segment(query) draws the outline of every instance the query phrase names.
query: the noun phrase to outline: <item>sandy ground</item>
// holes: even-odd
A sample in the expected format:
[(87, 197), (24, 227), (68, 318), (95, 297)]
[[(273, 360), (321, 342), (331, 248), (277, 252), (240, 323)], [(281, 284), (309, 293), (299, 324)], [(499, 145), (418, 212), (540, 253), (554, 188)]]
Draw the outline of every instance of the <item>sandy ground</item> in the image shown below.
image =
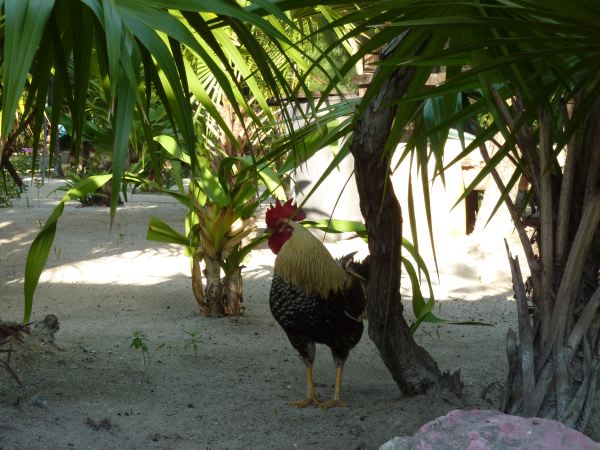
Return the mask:
[[(119, 211), (111, 234), (107, 208), (79, 208), (75, 203), (67, 206), (35, 298), (33, 320), (40, 320), (49, 312), (59, 317), (60, 327), (54, 346), (30, 340), (15, 352), (12, 363), (23, 383), (21, 388), (4, 371), (0, 371), (0, 449), (309, 449), (373, 449), (397, 435), (412, 434), (423, 423), (461, 406), (493, 407), (505, 375), (504, 338), (509, 327), (515, 327), (515, 311), (505, 254), (491, 253), (471, 238), (446, 244), (440, 251), (440, 280), (436, 285), (439, 317), (458, 320), (481, 320), (495, 326), (424, 325), (417, 333), (417, 340), (434, 356), (442, 370), (461, 370), (467, 393), (461, 401), (439, 392), (407, 399), (401, 395), (366, 333), (348, 360), (344, 381), (344, 397), (352, 407), (325, 411), (316, 408), (296, 409), (286, 403), (304, 397), (304, 368), (268, 309), (268, 294), (274, 257), (267, 248), (253, 252), (245, 270), (245, 316), (232, 319), (209, 319), (200, 317), (192, 293), (187, 261), (179, 247), (146, 241), (145, 234), (150, 216), (157, 216), (181, 230), (185, 211), (168, 198), (138, 194)], [(38, 195), (35, 186), (15, 207), (0, 210), (0, 320), (20, 320), (22, 316), (23, 267), (29, 245), (56, 203), (56, 196), (45, 197), (45, 193), (58, 182), (52, 181)], [(327, 347), (318, 347), (315, 371), (316, 386), (321, 398), (328, 398), (333, 391), (334, 367)], [(148, 336), (151, 364), (145, 370), (142, 353), (129, 347), (136, 329)], [(327, 245), (336, 256), (358, 249), (365, 252), (361, 242), (352, 240)], [(201, 341), (195, 355), (186, 332), (196, 333)], [(405, 277), (403, 291), (410, 296), (409, 281)]]

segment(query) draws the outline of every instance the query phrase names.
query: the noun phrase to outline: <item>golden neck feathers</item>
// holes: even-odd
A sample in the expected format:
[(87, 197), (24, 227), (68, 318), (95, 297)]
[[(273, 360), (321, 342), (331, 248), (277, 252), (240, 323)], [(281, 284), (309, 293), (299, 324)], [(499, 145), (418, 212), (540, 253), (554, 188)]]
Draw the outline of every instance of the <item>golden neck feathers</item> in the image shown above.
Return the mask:
[(332, 292), (338, 292), (345, 289), (352, 282), (352, 277), (337, 264), (323, 244), (311, 233), (298, 223), (291, 220), (289, 224), (293, 229), (292, 236), (282, 247), (275, 261), (274, 272), (280, 276), (288, 283), (304, 290), (307, 296), (317, 293), (326, 300)]

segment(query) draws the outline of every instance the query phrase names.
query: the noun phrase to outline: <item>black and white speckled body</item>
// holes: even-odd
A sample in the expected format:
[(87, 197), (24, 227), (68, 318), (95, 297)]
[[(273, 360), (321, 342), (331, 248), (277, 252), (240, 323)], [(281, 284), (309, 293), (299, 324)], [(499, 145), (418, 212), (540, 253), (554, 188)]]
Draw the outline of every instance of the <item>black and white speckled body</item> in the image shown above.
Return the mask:
[(327, 299), (316, 293), (307, 296), (304, 290), (288, 283), (276, 272), (273, 277), (269, 301), (271, 311), (275, 319), (283, 328), (292, 344), (306, 362), (312, 363), (314, 359), (314, 343), (321, 343), (330, 347), (334, 358), (342, 362), (346, 360), (350, 350), (359, 342), (363, 332), (363, 324), (360, 318), (365, 308), (365, 300), (364, 293), (358, 279), (351, 283), (347, 288), (336, 293), (330, 293)]

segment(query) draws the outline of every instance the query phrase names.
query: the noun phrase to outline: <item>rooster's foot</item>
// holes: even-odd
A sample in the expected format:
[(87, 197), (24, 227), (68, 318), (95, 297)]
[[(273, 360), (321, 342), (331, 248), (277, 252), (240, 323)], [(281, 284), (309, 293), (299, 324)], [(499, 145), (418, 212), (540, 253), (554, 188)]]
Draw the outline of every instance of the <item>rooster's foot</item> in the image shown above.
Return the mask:
[(327, 401), (319, 405), (321, 409), (327, 409), (339, 407), (349, 407), (350, 405), (346, 402), (339, 400), (335, 399), (334, 399)]
[(303, 400), (297, 401), (293, 401), (289, 402), (289, 405), (298, 407), (299, 408), (303, 408), (309, 406), (318, 406), (321, 404), (319, 400), (315, 395), (314, 397), (310, 397)]

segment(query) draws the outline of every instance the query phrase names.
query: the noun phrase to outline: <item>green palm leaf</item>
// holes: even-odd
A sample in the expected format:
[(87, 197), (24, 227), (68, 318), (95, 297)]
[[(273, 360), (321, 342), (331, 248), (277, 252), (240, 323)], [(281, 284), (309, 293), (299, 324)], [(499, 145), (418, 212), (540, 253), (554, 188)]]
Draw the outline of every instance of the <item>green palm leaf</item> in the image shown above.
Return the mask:
[(112, 178), (112, 174), (87, 177), (82, 180), (67, 191), (63, 198), (54, 210), (34, 240), (29, 250), (26, 261), (25, 269), (24, 292), (24, 312), (23, 323), (29, 322), (31, 316), (33, 300), (33, 296), (49, 254), (56, 232), (57, 223), (64, 210), (65, 203), (74, 199), (81, 198), (94, 192), (105, 184)]
[(14, 119), (13, 113), (16, 109), (24, 87), (26, 78), (39, 46), (48, 19), (51, 13), (54, 4), (54, 0), (5, 0), (4, 5), (4, 11), (6, 18), (4, 22), (4, 63), (2, 67), (2, 84), (3, 88), (2, 103), (2, 112), (0, 136), (6, 138), (12, 127)]

